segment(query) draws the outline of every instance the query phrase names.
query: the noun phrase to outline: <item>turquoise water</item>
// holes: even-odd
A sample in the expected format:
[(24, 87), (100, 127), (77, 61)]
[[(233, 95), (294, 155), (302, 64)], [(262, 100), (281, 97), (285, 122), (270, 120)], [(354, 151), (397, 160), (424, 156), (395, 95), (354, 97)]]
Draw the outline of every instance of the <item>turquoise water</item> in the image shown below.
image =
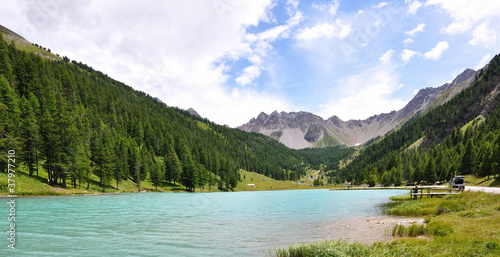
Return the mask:
[(337, 229), (346, 219), (382, 215), (382, 209), (377, 205), (387, 202), (389, 196), (406, 193), (408, 191), (390, 190), (352, 191), (303, 190), (299, 191), (280, 191), (217, 193), (153, 193), (86, 196), (33, 197), (16, 199), (16, 251), (8, 248), (7, 232), (10, 223), (7, 219), (9, 211), (8, 199), (1, 198), (5, 203), (0, 205), (0, 229), (4, 230), (0, 251), (0, 256), (265, 256), (270, 250), (298, 242), (305, 242), (323, 239), (342, 232)]

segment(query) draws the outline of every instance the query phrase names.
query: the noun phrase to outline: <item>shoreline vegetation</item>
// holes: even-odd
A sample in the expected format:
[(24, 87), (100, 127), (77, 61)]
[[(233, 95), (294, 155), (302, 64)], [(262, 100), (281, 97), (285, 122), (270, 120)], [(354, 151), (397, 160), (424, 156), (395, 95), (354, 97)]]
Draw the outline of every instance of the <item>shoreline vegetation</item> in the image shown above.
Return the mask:
[[(118, 188), (110, 185), (103, 190), (99, 183), (99, 178), (96, 176), (91, 176), (89, 184), (89, 189), (86, 188), (88, 184), (84, 183), (75, 187), (69, 187), (65, 188), (47, 184), (47, 172), (40, 172), (38, 177), (34, 175), (30, 177), (24, 166), (19, 166), (19, 170), (16, 171), (16, 186), (15, 195), (20, 196), (43, 196), (66, 195), (96, 195), (126, 193), (138, 193), (136, 183), (131, 180), (126, 180), (121, 182)], [(322, 186), (314, 186), (313, 180), (309, 179), (305, 176), (298, 182), (287, 180), (276, 180), (258, 173), (240, 170), (241, 180), (232, 191), (236, 192), (243, 191), (295, 190), (319, 189), (342, 190), (347, 190), (402, 189), (408, 190), (414, 187), (398, 186), (379, 186), (373, 187), (363, 186), (359, 186), (351, 188), (343, 184), (326, 184)], [(178, 183), (174, 184), (166, 183), (161, 183), (157, 188), (148, 178), (141, 183), (141, 192), (192, 192)], [(486, 179), (486, 177), (475, 177), (467, 174), (466, 179), (467, 185), (485, 187), (500, 187), (500, 180), (496, 179)], [(8, 191), (8, 175), (0, 172), (0, 197), (7, 197), (10, 195)], [(214, 185), (210, 188), (206, 187), (195, 189), (195, 192), (227, 192)]]
[[(320, 241), (302, 244), (295, 244), (275, 251), (276, 256), (280, 257), (323, 256), (500, 256), (500, 194), (466, 191), (457, 195), (411, 200), (406, 196), (391, 197), (392, 202), (387, 204), (385, 213), (400, 221), (385, 230), (385, 235), (390, 236), (392, 240), (372, 243), (349, 242), (345, 240), (329, 241)], [(407, 219), (423, 220), (425, 222), (401, 222)]]
[[(138, 193), (136, 182), (129, 180), (121, 181), (118, 188), (110, 185), (103, 190), (99, 183), (99, 178), (93, 174), (89, 181), (89, 189), (87, 189), (87, 183), (83, 183), (79, 185), (64, 188), (59, 186), (47, 185), (47, 172), (39, 172), (39, 176), (29, 176), (25, 167), (19, 166), (15, 176), (16, 183), (15, 196), (52, 196), (61, 195), (65, 196), (76, 195), (97, 195), (127, 193)], [(258, 173), (240, 170), (241, 179), (233, 191), (257, 191), (280, 190), (331, 189), (333, 185), (313, 186), (313, 180), (306, 179), (306, 183), (286, 180), (276, 180)], [(164, 182), (156, 187), (149, 178), (141, 182), (141, 192), (192, 192), (178, 183), (173, 184)], [(8, 191), (8, 175), (0, 172), (0, 197), (7, 197), (10, 195)], [(193, 192), (227, 192), (214, 185), (211, 187), (196, 188)]]

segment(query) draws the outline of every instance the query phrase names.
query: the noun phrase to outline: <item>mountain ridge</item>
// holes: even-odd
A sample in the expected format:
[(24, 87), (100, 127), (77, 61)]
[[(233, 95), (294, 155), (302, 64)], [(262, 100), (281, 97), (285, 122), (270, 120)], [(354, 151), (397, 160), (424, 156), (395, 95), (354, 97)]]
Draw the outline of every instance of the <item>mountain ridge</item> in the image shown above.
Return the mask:
[(412, 117), (418, 114), (422, 114), (433, 108), (446, 102), (471, 84), (478, 72), (472, 69), (466, 69), (449, 83), (446, 83), (438, 87), (429, 87), (420, 90), (415, 96), (406, 106), (399, 110), (375, 115), (363, 120), (351, 120), (345, 121), (334, 115), (325, 120), (320, 116), (307, 112), (280, 112), (274, 111), (269, 115), (263, 112), (238, 128), (244, 131), (260, 133), (275, 139), (286, 145), (288, 148), (299, 149), (313, 147), (323, 147), (339, 145), (355, 146), (366, 142), (376, 137), (384, 135), (407, 121)]

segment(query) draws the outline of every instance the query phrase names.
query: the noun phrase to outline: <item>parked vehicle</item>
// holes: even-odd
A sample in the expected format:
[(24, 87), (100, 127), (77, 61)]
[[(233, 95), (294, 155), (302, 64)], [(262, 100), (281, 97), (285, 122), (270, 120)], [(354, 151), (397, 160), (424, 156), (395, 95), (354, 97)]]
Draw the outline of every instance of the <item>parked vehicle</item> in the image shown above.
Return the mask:
[(456, 176), (451, 180), (450, 184), (451, 188), (455, 189), (464, 190), (465, 188), (465, 177), (463, 176)]

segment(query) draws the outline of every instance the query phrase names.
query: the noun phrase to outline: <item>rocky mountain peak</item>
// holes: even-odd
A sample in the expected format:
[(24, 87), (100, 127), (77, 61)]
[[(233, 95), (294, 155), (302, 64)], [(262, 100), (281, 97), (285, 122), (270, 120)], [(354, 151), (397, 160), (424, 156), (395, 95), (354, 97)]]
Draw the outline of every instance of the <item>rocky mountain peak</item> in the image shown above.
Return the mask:
[(197, 117), (201, 118), (201, 117), (193, 108), (189, 108), (187, 111), (192, 115)]
[(423, 113), (432, 108), (444, 103), (460, 92), (471, 84), (475, 77), (476, 71), (470, 69), (466, 69), (451, 82), (438, 87), (430, 87), (421, 89), (409, 103), (401, 110), (372, 116), (364, 120), (352, 120), (344, 121), (334, 115), (326, 120), (314, 114), (307, 112), (282, 112), (274, 111), (269, 115), (263, 112), (258, 115), (257, 118), (253, 118), (247, 123), (239, 127), (239, 129), (250, 132), (258, 132), (276, 139), (291, 148), (323, 147), (327, 146), (344, 145), (353, 146), (364, 143), (373, 138), (384, 135), (409, 119), (419, 113)]

